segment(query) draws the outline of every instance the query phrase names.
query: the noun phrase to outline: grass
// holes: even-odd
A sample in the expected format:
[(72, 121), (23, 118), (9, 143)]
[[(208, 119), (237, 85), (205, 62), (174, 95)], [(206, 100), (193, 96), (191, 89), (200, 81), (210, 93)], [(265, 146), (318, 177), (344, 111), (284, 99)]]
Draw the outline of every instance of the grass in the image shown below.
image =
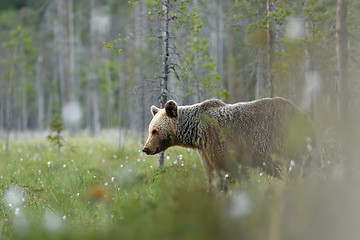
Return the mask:
[(195, 151), (179, 148), (171, 148), (166, 153), (165, 168), (156, 168), (157, 162), (156, 156), (145, 156), (140, 152), (141, 147), (140, 143), (128, 142), (120, 152), (108, 139), (77, 137), (67, 139), (74, 146), (75, 152), (65, 147), (62, 152), (61, 159), (57, 161), (57, 152), (44, 140), (18, 140), (10, 143), (10, 152), (0, 151), (0, 173), (2, 201), (0, 203), (0, 239), (202, 239), (345, 239), (359, 235), (357, 226), (360, 214), (358, 187), (358, 178), (330, 178), (326, 168), (326, 174), (307, 181), (295, 182), (280, 181), (267, 176), (256, 169), (250, 172), (250, 180), (246, 187), (241, 184), (234, 185), (226, 195), (216, 191), (208, 191), (207, 181), (198, 156)]

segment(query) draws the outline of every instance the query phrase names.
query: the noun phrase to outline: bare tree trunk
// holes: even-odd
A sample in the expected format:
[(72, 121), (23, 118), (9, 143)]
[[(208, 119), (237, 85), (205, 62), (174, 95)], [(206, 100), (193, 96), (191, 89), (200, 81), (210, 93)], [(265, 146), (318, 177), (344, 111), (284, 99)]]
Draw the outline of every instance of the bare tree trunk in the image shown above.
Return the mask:
[(122, 137), (122, 116), (123, 110), (122, 106), (123, 98), (123, 93), (124, 83), (126, 80), (126, 71), (122, 72), (120, 71), (120, 67), (118, 70), (118, 89), (119, 87), (118, 94), (118, 118), (119, 124), (118, 122), (119, 134), (119, 148), (120, 150), (123, 146)]
[(338, 118), (342, 119), (346, 116), (348, 109), (348, 81), (347, 77), (348, 59), (347, 33), (347, 24), (346, 20), (347, 16), (347, 4), (346, 0), (337, 0), (336, 23), (336, 58), (337, 62), (336, 67), (337, 99), (337, 108)]
[[(200, 102), (202, 99), (202, 95), (200, 90), (201, 84), (201, 82), (199, 78), (200, 73), (199, 70), (199, 54), (197, 50), (196, 50), (193, 57), (194, 67), (193, 73), (195, 82), (194, 83), (196, 91), (195, 95), (194, 96), (193, 102)], [(199, 2), (198, 0), (194, 0), (193, 4), (195, 9), (199, 7)], [(198, 35), (195, 35), (195, 39), (194, 41), (197, 46), (199, 43), (199, 39)]]
[(68, 0), (68, 24), (69, 34), (68, 38), (69, 46), (69, 85), (69, 95), (70, 101), (74, 101), (75, 99), (75, 52), (74, 41), (75, 43), (74, 34), (74, 21), (73, 4), (73, 0)]
[[(113, 118), (114, 108), (115, 102), (114, 95), (111, 84), (111, 76), (109, 66), (109, 64), (108, 64), (110, 60), (105, 57), (104, 65), (105, 71), (105, 77), (106, 85), (108, 100), (107, 112), (108, 124), (108, 128), (109, 126), (113, 127)], [(104, 54), (107, 55), (107, 53)]]
[[(21, 92), (22, 96), (21, 113), (22, 111), (20, 121), (21, 121), (20, 125), (21, 126), (17, 129), (21, 131), (26, 131), (27, 129), (27, 117), (28, 113), (27, 106), (27, 98), (26, 79), (26, 70), (27, 69), (23, 68), (21, 70)], [(24, 56), (23, 56), (24, 58), (26, 57)], [(23, 53), (22, 55), (24, 55)]]
[(135, 38), (136, 58), (136, 62), (139, 64), (135, 68), (135, 78), (140, 81), (141, 89), (140, 87), (141, 95), (139, 100), (141, 108), (140, 109), (140, 114), (141, 116), (140, 121), (141, 137), (141, 141), (144, 142), (145, 140), (145, 131), (146, 127), (145, 118), (146, 114), (145, 103), (145, 97), (146, 91), (144, 87), (146, 83), (144, 78), (140, 67), (141, 59), (141, 55), (140, 51), (146, 47), (143, 39), (145, 29), (144, 10), (146, 8), (146, 4), (144, 0), (140, 0), (139, 3), (135, 7)]
[(339, 132), (340, 144), (340, 154), (341, 162), (346, 166), (349, 171), (354, 168), (352, 165), (358, 166), (355, 160), (357, 156), (353, 150), (358, 147), (357, 141), (358, 137), (354, 135), (354, 130), (350, 128), (352, 114), (349, 110), (349, 102), (352, 98), (349, 96), (348, 81), (348, 51), (347, 34), (348, 36), (347, 27), (347, 0), (337, 0), (336, 21), (336, 67), (337, 99), (337, 127)]
[(234, 40), (233, 31), (230, 27), (229, 34), (229, 36), (227, 40), (228, 51), (227, 56), (228, 61), (227, 72), (227, 76), (225, 81), (225, 89), (227, 89), (229, 91), (230, 95), (234, 96), (235, 94), (234, 90), (235, 88), (236, 81), (235, 72), (236, 67), (235, 66), (234, 46)]
[(60, 101), (62, 106), (65, 102), (65, 93), (66, 89), (65, 78), (65, 73), (64, 58), (65, 60), (64, 53), (65, 48), (64, 39), (64, 23), (63, 18), (64, 12), (64, 8), (63, 4), (64, 4), (63, 0), (57, 0), (57, 11), (58, 17), (57, 28), (55, 32), (56, 34), (55, 36), (57, 40), (58, 54), (58, 63), (60, 94)]
[(16, 45), (14, 51), (13, 57), (10, 69), (8, 87), (7, 85), (6, 101), (5, 120), (6, 138), (5, 147), (5, 151), (8, 152), (9, 145), (9, 141), (11, 125), (10, 121), (11, 119), (11, 102), (12, 88), (14, 76), (15, 66), (15, 59), (17, 55), (18, 49), (18, 45)]
[(273, 40), (270, 16), (272, 5), (271, 0), (267, 0), (267, 54), (266, 52), (267, 58), (267, 75), (268, 89), (268, 93), (269, 97), (274, 97), (274, 91), (273, 80), (271, 72), (272, 64), (272, 44)]
[(97, 77), (94, 71), (95, 67), (96, 53), (95, 37), (94, 14), (95, 1), (91, 0), (90, 3), (90, 57), (89, 72), (87, 78), (88, 89), (87, 98), (89, 102), (87, 105), (88, 117), (90, 118), (88, 122), (88, 127), (91, 135), (97, 135), (100, 131), (100, 115), (98, 99), (98, 94)]
[(255, 64), (257, 65), (256, 70), (256, 76), (255, 93), (255, 99), (259, 99), (260, 97), (261, 85), (262, 77), (260, 63)]
[(3, 89), (5, 88), (4, 83), (3, 81), (0, 81), (0, 90), (1, 88), (0, 93), (0, 139), (2, 135), (4, 130), (4, 104), (5, 100), (3, 94), (4, 96), (3, 92), (4, 93)]
[(213, 26), (212, 27), (213, 30), (211, 34), (212, 49), (211, 54), (214, 58), (214, 62), (216, 63), (216, 72), (220, 74), (221, 75), (223, 75), (223, 38), (225, 34), (224, 35), (223, 26), (223, 13), (221, 5), (221, 1), (214, 1), (211, 5), (211, 11), (210, 22)]
[[(170, 20), (169, 15), (169, 0), (165, 0), (163, 3), (164, 20), (163, 21), (164, 26), (163, 27), (163, 59), (163, 74), (161, 82), (161, 88), (160, 107), (163, 109), (167, 100), (168, 91), (168, 87), (169, 65), (169, 24)], [(163, 152), (158, 155), (158, 167), (160, 167), (164, 165), (164, 152)]]
[(37, 60), (35, 71), (36, 76), (35, 77), (35, 82), (36, 94), (38, 114), (37, 117), (37, 129), (42, 130), (44, 125), (43, 123), (45, 114), (44, 113), (44, 100), (43, 85), (41, 81), (41, 72), (42, 56), (40, 55)]

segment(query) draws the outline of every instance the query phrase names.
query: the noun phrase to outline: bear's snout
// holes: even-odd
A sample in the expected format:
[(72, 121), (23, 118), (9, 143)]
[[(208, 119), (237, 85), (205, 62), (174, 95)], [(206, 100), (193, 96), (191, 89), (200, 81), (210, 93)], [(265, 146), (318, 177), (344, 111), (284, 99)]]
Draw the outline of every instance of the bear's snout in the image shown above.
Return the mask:
[(149, 149), (145, 147), (141, 150), (148, 155), (151, 153), (150, 149)]

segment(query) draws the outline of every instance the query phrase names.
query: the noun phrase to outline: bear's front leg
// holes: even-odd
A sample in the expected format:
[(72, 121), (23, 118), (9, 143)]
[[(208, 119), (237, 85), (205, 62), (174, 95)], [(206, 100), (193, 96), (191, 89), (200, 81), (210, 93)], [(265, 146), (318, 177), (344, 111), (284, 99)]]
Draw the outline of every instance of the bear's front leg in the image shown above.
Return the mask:
[(223, 156), (219, 155), (213, 154), (206, 153), (208, 152), (202, 150), (198, 150), (202, 164), (206, 173), (208, 178), (209, 188), (211, 190), (215, 184), (220, 191), (226, 193), (228, 188), (228, 184), (229, 174), (225, 172), (225, 171), (224, 167), (220, 164), (219, 159)]
[(202, 165), (206, 174), (208, 178), (208, 182), (210, 190), (212, 188), (213, 174), (214, 170), (212, 164), (211, 166), (210, 160), (207, 155), (205, 151), (199, 150), (198, 151)]

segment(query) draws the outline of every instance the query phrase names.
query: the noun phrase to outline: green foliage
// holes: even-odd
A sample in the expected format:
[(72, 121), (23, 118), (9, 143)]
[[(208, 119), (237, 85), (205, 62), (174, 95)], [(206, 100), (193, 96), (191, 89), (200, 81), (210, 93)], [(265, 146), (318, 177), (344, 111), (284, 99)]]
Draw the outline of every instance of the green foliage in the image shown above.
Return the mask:
[(32, 39), (29, 35), (28, 31), (22, 27), (17, 25), (16, 29), (11, 31), (9, 40), (4, 42), (2, 45), (3, 48), (9, 50), (13, 60), (14, 64), (19, 64), (27, 70), (27, 75), (31, 77), (32, 71), (32, 61), (34, 61), (34, 56), (35, 50), (33, 46)]
[[(357, 229), (353, 221), (357, 219), (359, 211), (357, 205), (359, 197), (356, 191), (359, 181), (353, 178), (346, 179), (331, 179), (332, 174), (336, 168), (334, 162), (328, 163), (319, 178), (315, 177), (310, 180), (292, 182), (276, 180), (256, 170), (250, 170), (247, 188), (240, 185), (232, 186), (227, 194), (208, 190), (207, 180), (198, 155), (195, 151), (181, 148), (171, 148), (167, 152), (164, 168), (155, 168), (157, 156), (143, 156), (135, 140), (127, 138), (128, 144), (119, 152), (112, 138), (102, 138), (72, 138), (78, 147), (78, 152), (64, 151), (61, 168), (54, 165), (54, 152), (49, 148), (44, 140), (20, 140), (11, 144), (17, 147), (7, 153), (0, 151), (0, 170), (1, 182), (0, 191), (3, 201), (0, 201), (1, 237), (5, 239), (114, 239), (118, 238), (131, 239), (293, 239), (338, 239), (345, 236), (353, 236)], [(20, 205), (15, 208), (9, 207), (5, 193), (15, 187), (19, 189)], [(334, 142), (329, 140), (325, 148), (331, 156), (324, 156), (333, 158)]]
[(51, 127), (51, 132), (47, 137), (51, 144), (55, 145), (59, 150), (60, 152), (60, 149), (63, 145), (63, 139), (61, 135), (62, 131), (64, 130), (63, 128), (63, 124), (61, 120), (61, 115), (59, 114), (55, 114), (50, 123), (48, 123), (44, 121), (43, 123)]
[(184, 58), (179, 60), (181, 61), (182, 75), (184, 81), (188, 88), (186, 92), (189, 94), (202, 95), (204, 99), (216, 96), (221, 98), (225, 98), (229, 96), (228, 92), (220, 87), (219, 86), (221, 77), (219, 73), (216, 72), (216, 64), (213, 59), (209, 55), (210, 46), (207, 37), (202, 37), (202, 31), (204, 24), (200, 9), (190, 8), (187, 11), (185, 7), (182, 8), (184, 16), (180, 21), (184, 25), (188, 25), (189, 32), (186, 42), (186, 47), (184, 53)]
[(3, 1), (1, 4), (1, 10), (5, 10), (20, 9), (23, 7), (27, 6), (28, 2), (28, 0), (14, 0), (10, 1)]
[[(63, 123), (61, 120), (61, 115), (59, 114), (55, 114), (51, 120), (50, 124), (44, 121), (43, 122), (44, 124), (50, 126), (51, 132), (47, 137), (47, 139), (51, 144), (57, 148), (58, 154), (58, 161), (60, 161), (61, 148), (67, 143), (62, 135), (64, 129), (63, 127)], [(75, 151), (73, 147), (69, 145), (71, 151)]]

